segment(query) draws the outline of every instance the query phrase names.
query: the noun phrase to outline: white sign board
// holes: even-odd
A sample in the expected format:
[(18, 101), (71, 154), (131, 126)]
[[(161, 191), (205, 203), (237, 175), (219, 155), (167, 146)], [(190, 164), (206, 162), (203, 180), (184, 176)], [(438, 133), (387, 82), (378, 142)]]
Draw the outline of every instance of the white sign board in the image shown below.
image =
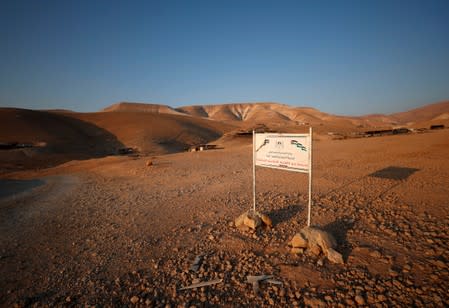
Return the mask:
[(255, 165), (259, 166), (286, 170), (306, 173), (310, 172), (310, 158), (311, 134), (291, 134), (255, 133), (255, 140), (254, 148), (255, 154)]

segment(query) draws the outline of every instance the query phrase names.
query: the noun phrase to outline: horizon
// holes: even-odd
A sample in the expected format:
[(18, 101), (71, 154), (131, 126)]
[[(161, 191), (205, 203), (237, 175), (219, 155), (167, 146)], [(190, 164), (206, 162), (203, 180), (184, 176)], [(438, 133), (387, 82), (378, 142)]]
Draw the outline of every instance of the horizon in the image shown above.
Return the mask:
[(33, 109), (66, 109), (78, 112), (94, 112), (123, 101), (166, 105), (175, 108), (182, 106), (273, 102), (294, 107), (311, 107), (330, 114), (353, 116), (402, 112), (449, 99), (449, 39), (449, 1), (410, 1), (405, 4), (399, 1), (359, 2), (355, 1), (310, 3), (286, 1), (281, 5), (263, 1), (212, 3), (204, 1), (184, 2), (137, 1), (125, 4), (119, 2), (99, 1), (62, 2), (49, 1), (23, 2), (5, 1), (0, 4), (0, 41), (4, 47), (0, 52), (0, 107)]

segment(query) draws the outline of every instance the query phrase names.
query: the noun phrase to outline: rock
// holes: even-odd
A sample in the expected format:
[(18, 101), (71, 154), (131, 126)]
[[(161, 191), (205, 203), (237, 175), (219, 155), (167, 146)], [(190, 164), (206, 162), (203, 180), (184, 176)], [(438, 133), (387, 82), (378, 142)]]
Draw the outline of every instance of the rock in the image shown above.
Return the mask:
[(132, 304), (136, 304), (139, 300), (139, 297), (135, 296), (132, 296), (130, 299), (130, 300)]
[(272, 228), (272, 222), (270, 218), (267, 215), (260, 213), (259, 212), (259, 216), (262, 221), (267, 227)]
[(244, 224), (250, 228), (254, 230), (255, 230), (260, 226), (262, 225), (262, 221), (258, 215), (254, 213), (249, 212), (244, 218)]
[(378, 250), (372, 249), (371, 251), (370, 249), (369, 255), (375, 258), (381, 258), (382, 256), (382, 255)]
[(354, 299), (357, 304), (360, 305), (365, 305), (365, 299), (360, 295), (356, 295)]
[(316, 298), (314, 298), (304, 297), (304, 303), (306, 307), (313, 307), (313, 308), (317, 307), (321, 308), (322, 307), (326, 307), (326, 303), (320, 299)]
[(337, 244), (336, 241), (332, 235), (321, 229), (317, 227), (304, 227), (300, 232), (303, 236), (309, 243), (309, 246), (317, 245), (325, 252), (330, 248), (335, 248)]
[(244, 225), (244, 220), (247, 215), (247, 212), (245, 212), (235, 219), (234, 223), (237, 228), (242, 227), (240, 226)]
[(327, 257), (329, 261), (338, 264), (344, 264), (343, 258), (341, 254), (333, 249), (334, 248), (329, 248), (327, 251), (326, 257)]
[(318, 256), (321, 254), (321, 249), (318, 245), (314, 245), (310, 247), (309, 246), (309, 250), (311, 254)]
[(270, 218), (266, 215), (253, 211), (248, 211), (238, 216), (234, 221), (235, 226), (242, 231), (247, 231), (250, 229), (255, 230), (263, 225), (268, 227), (269, 228), (273, 227), (272, 226), (272, 222)]
[(152, 160), (148, 160), (146, 163), (147, 168), (148, 167), (153, 165), (153, 164)]
[(251, 229), (247, 226), (243, 224), (239, 226), (238, 225), (238, 229), (243, 232), (246, 232), (250, 230)]
[(291, 253), (294, 254), (301, 254), (305, 251), (304, 250), (303, 248), (302, 248), (295, 247), (291, 248)]
[(301, 233), (298, 233), (292, 238), (291, 243), (290, 241), (292, 247), (297, 248), (307, 248), (308, 244), (307, 240), (304, 237)]

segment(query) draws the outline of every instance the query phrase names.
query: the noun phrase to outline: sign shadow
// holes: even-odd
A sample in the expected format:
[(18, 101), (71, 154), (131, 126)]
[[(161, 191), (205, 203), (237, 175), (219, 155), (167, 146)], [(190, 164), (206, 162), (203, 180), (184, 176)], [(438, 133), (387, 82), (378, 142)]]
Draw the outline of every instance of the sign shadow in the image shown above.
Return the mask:
[(376, 171), (368, 175), (372, 177), (395, 180), (406, 180), (413, 174), (418, 171), (420, 170), (415, 168), (401, 167), (394, 166), (390, 166)]

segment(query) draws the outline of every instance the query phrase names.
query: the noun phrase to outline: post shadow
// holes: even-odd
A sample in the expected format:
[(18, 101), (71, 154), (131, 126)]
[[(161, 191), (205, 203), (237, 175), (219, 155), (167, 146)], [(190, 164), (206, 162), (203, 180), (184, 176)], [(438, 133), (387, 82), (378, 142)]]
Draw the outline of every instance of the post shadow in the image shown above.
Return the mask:
[(289, 220), (295, 216), (296, 214), (304, 209), (304, 207), (298, 204), (291, 204), (286, 207), (283, 207), (278, 209), (274, 209), (267, 213), (270, 218), (271, 218), (273, 225), (274, 226), (275, 226), (281, 223)]

